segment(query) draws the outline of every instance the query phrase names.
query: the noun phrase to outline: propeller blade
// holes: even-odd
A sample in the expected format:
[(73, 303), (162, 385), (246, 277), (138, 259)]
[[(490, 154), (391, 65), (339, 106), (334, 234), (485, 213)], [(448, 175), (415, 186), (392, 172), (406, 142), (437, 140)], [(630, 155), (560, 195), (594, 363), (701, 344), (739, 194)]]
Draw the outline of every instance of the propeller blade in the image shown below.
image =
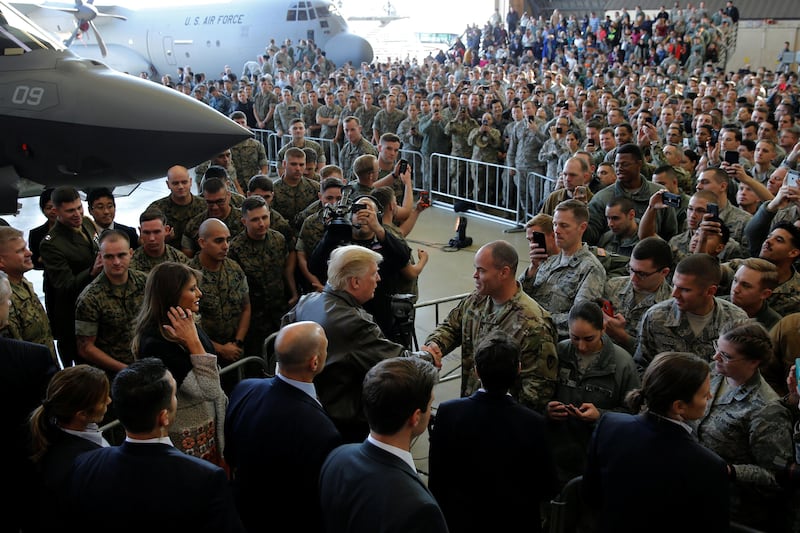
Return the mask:
[(97, 29), (93, 21), (89, 21), (89, 24), (93, 31), (97, 41), (97, 43), (100, 49), (102, 57), (106, 57), (108, 52), (107, 48), (102, 38), (100, 33)]
[(67, 40), (64, 41), (64, 46), (69, 47), (70, 46), (80, 30), (79, 25), (78, 27), (77, 24), (75, 29)]
[(113, 14), (98, 12), (96, 17), (106, 17), (113, 18), (121, 20), (128, 20), (125, 16)]

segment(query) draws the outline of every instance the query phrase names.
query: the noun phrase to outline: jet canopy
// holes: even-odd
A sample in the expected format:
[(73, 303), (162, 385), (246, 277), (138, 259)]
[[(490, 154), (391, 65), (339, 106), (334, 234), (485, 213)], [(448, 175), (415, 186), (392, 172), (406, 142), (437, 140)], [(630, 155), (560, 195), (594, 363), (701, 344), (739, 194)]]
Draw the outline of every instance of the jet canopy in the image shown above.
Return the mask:
[(31, 20), (5, 2), (0, 2), (0, 56), (8, 56), (19, 55), (40, 49), (55, 50), (64, 50), (65, 48), (60, 42), (41, 28), (32, 23)]

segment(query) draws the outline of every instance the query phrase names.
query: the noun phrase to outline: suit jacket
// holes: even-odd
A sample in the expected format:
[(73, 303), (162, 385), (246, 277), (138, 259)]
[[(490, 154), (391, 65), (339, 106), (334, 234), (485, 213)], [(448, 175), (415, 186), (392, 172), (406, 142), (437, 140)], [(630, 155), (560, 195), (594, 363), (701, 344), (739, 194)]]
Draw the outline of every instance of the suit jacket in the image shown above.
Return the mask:
[(38, 407), (45, 395), (49, 381), (58, 369), (53, 360), (50, 350), (45, 346), (19, 340), (0, 338), (0, 405), (5, 406), (8, 431), (4, 429), (4, 436), (0, 440), (0, 452), (6, 459), (5, 474), (8, 486), (13, 488), (0, 504), (1, 521), (0, 531), (5, 531), (3, 525), (13, 529), (33, 515), (32, 508), (36, 498), (32, 496), (35, 489), (34, 480), (34, 468), (28, 457), (30, 453), (28, 447), (29, 430), (26, 422), (32, 410)]
[(713, 452), (699, 444), (683, 427), (652, 414), (632, 415), (608, 412), (598, 422), (589, 447), (586, 471), (583, 478), (584, 501), (599, 512), (599, 531), (618, 532), (637, 531), (662, 532), (687, 531), (708, 532), (729, 530), (729, 480), (725, 461)]
[(103, 448), (83, 454), (76, 458), (68, 487), (68, 501), (72, 508), (70, 516), (74, 530), (106, 532), (112, 523), (114, 532), (165, 532), (186, 531), (216, 533), (245, 531), (236, 512), (225, 471), (209, 462), (184, 454), (167, 444), (153, 443), (136, 443), (125, 441), (121, 445)]
[(320, 480), (320, 488), (323, 518), (326, 531), (340, 533), (446, 533), (448, 529), (443, 515), (435, 499), (414, 470), (400, 458), (366, 441), (360, 444), (349, 444), (338, 447), (328, 457), (323, 465)]
[[(318, 483), (321, 466), (330, 451), (341, 443), (340, 434), (320, 404), (304, 392), (275, 376), (270, 379), (248, 379), (241, 382), (232, 390), (226, 415), (225, 432), (225, 459), (231, 469), (234, 499), (246, 529), (252, 532), (264, 530), (267, 516), (271, 529), (301, 533), (322, 531), (318, 492)], [(280, 483), (266, 483), (269, 479), (280, 480)]]
[(439, 405), (430, 435), (429, 474), (428, 486), (438, 501), (447, 520), (448, 528), (452, 533), (467, 532), (513, 531), (519, 528), (520, 514), (509, 512), (498, 512), (499, 508), (523, 510), (528, 531), (539, 531), (540, 519), (538, 501), (548, 501), (557, 493), (556, 474), (552, 452), (547, 439), (542, 415), (517, 403), (511, 396), (477, 391), (468, 397), (445, 401)]
[(115, 229), (126, 233), (129, 239), (131, 248), (134, 249), (138, 248), (140, 246), (139, 237), (137, 230), (133, 227), (127, 226), (117, 222), (113, 223)]

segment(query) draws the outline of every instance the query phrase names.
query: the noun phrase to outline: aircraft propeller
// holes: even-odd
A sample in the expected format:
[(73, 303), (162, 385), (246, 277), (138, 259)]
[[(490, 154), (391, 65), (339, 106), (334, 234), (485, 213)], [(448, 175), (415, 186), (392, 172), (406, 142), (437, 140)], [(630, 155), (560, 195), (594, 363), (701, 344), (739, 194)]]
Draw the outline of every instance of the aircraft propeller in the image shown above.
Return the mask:
[(99, 48), (103, 57), (107, 56), (107, 48), (103, 39), (93, 20), (98, 17), (105, 17), (116, 18), (122, 20), (128, 20), (124, 16), (100, 12), (93, 4), (94, 0), (75, 0), (75, 7), (61, 7), (44, 5), (40, 6), (51, 9), (73, 14), (77, 21), (76, 27), (68, 39), (64, 42), (65, 46), (69, 47), (79, 32), (87, 32), (90, 27), (95, 36)]

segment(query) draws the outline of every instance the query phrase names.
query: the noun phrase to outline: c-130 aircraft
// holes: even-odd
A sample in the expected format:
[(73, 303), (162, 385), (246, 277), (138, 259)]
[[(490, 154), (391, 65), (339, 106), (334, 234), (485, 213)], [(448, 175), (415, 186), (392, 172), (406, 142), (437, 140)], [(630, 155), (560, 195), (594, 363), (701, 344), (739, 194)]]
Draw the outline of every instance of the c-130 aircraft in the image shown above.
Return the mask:
[(113, 70), (98, 61), (80, 58), (4, 1), (0, 1), (0, 132), (0, 215), (17, 213), (20, 177), (45, 186), (70, 185), (81, 188), (134, 184), (166, 175), (167, 168), (176, 164), (191, 167), (251, 136), (251, 132), (203, 103), (159, 84)]
[(349, 61), (357, 68), (363, 62), (370, 63), (374, 57), (372, 47), (366, 39), (350, 33), (347, 23), (334, 4), (328, 0), (221, 0), (194, 2), (190, 5), (176, 3), (132, 9), (114, 5), (96, 7), (92, 0), (75, 0), (75, 4), (13, 2), (14, 6), (42, 27), (63, 39), (69, 48), (81, 56), (101, 60), (113, 68), (136, 75), (145, 72), (152, 78), (175, 73), (178, 67), (190, 66), (195, 73), (203, 72), (212, 80), (228, 64), (238, 74), (244, 64), (264, 54), (271, 37), (280, 45), (287, 37), (296, 46), (300, 40), (312, 40), (336, 66), (343, 66)]

